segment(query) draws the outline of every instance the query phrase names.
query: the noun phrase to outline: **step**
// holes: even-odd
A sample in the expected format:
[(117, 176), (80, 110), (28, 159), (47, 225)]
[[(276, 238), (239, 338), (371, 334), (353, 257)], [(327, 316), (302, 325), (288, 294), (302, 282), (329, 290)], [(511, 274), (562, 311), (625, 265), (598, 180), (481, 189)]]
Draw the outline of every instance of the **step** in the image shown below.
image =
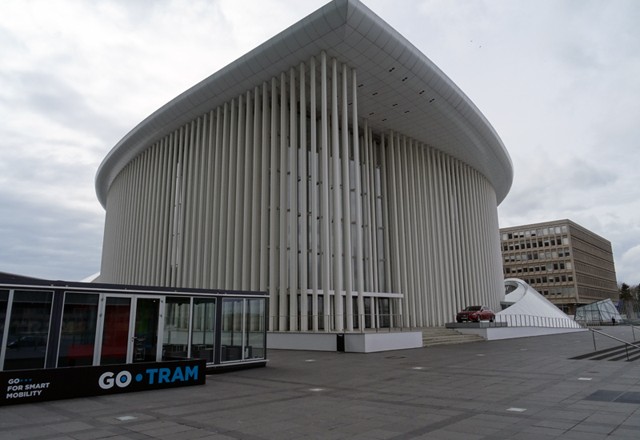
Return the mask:
[(640, 359), (640, 350), (634, 347), (625, 348), (625, 345), (619, 345), (617, 346), (608, 348), (573, 357), (570, 359), (581, 360), (595, 360), (602, 361), (600, 360), (615, 361), (627, 361), (625, 360), (634, 361)]
[(463, 334), (451, 329), (441, 327), (423, 328), (423, 346), (428, 347), (426, 346), (442, 345), (466, 343), (484, 341), (484, 339), (477, 335)]

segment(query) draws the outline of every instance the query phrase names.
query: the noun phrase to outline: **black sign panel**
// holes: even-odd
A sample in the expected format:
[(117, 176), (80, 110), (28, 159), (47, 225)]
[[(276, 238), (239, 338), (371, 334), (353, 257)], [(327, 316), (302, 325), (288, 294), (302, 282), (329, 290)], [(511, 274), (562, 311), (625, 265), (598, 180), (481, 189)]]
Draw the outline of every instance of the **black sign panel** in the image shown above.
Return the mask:
[(206, 379), (206, 362), (202, 358), (193, 360), (171, 361), (156, 363), (120, 364), (106, 366), (6, 371), (0, 372), (0, 405), (5, 405), (119, 393), (204, 384)]

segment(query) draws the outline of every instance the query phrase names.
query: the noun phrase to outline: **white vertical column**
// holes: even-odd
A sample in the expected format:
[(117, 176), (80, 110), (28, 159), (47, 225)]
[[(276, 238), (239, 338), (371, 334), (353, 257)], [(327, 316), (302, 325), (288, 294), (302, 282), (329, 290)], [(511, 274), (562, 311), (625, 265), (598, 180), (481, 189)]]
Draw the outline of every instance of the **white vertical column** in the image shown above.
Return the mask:
[(231, 264), (230, 273), (232, 280), (229, 284), (230, 288), (237, 289), (241, 289), (242, 263), (242, 256), (243, 242), (245, 238), (243, 235), (243, 223), (242, 218), (244, 189), (245, 145), (245, 102), (241, 94), (238, 98), (238, 104), (236, 130), (236, 137), (235, 142), (231, 145), (235, 153), (235, 186), (233, 194), (235, 195), (234, 203), (230, 210), (230, 220), (233, 224), (234, 233), (228, 248), (232, 250), (229, 256)]
[(175, 239), (175, 223), (177, 208), (176, 204), (177, 196), (177, 189), (176, 191), (177, 182), (178, 162), (175, 136), (175, 132), (172, 132), (169, 137), (169, 162), (170, 160), (169, 179), (168, 206), (169, 214), (168, 235), (166, 269), (164, 281), (164, 285), (172, 286), (173, 276), (174, 253)]
[(219, 209), (220, 217), (219, 242), (217, 260), (217, 278), (219, 288), (227, 288), (225, 270), (228, 263), (228, 257), (226, 253), (226, 242), (228, 234), (227, 225), (227, 216), (229, 193), (230, 195), (229, 184), (230, 179), (229, 172), (230, 168), (229, 163), (230, 116), (230, 107), (228, 103), (224, 103), (223, 124), (221, 146), (221, 153), (220, 191), (221, 195)]
[(207, 157), (206, 166), (206, 185), (204, 193), (205, 195), (205, 212), (203, 230), (203, 242), (204, 250), (202, 266), (202, 282), (204, 287), (210, 288), (214, 285), (211, 279), (211, 268), (213, 248), (211, 246), (213, 239), (213, 215), (212, 211), (214, 195), (214, 190), (213, 186), (214, 178), (214, 168), (215, 164), (214, 159), (215, 150), (214, 139), (215, 135), (214, 112), (212, 109), (206, 117), (208, 121), (207, 126), (208, 128), (206, 142)]
[(156, 285), (166, 285), (166, 262), (169, 258), (168, 253), (168, 236), (169, 234), (168, 223), (172, 210), (169, 203), (171, 199), (170, 183), (170, 170), (171, 168), (168, 141), (169, 137), (165, 136), (162, 141), (161, 153), (162, 169), (161, 173), (159, 191), (161, 199), (158, 207), (160, 219), (160, 231), (158, 256), (157, 263), (158, 267), (154, 277)]
[(279, 151), (278, 138), (278, 118), (279, 112), (277, 86), (277, 79), (274, 77), (271, 82), (271, 88), (270, 149), (271, 153), (270, 162), (270, 194), (269, 223), (270, 227), (269, 238), (269, 282), (270, 304), (270, 327), (271, 331), (280, 330), (279, 319), (279, 303), (278, 293), (279, 281), (278, 276), (279, 272), (278, 245), (279, 218), (278, 213), (279, 192), (278, 189), (278, 155)]
[(253, 163), (257, 156), (254, 151), (253, 146), (254, 129), (253, 125), (254, 109), (254, 104), (252, 100), (252, 90), (246, 91), (246, 99), (244, 125), (244, 146), (239, 145), (240, 148), (244, 147), (244, 170), (241, 177), (244, 191), (242, 198), (243, 205), (240, 209), (240, 217), (235, 219), (238, 222), (243, 221), (242, 234), (242, 245), (239, 249), (240, 253), (236, 263), (240, 265), (239, 272), (240, 276), (238, 287), (244, 290), (250, 289), (252, 278), (252, 241), (257, 238), (252, 237), (252, 224), (257, 217), (257, 212), (253, 210), (252, 195), (254, 194), (253, 180), (258, 178), (257, 171), (253, 173)]
[(192, 152), (193, 161), (192, 174), (190, 178), (192, 185), (190, 199), (191, 205), (188, 210), (190, 219), (189, 223), (190, 229), (189, 240), (188, 244), (189, 248), (189, 259), (188, 286), (193, 287), (197, 287), (199, 257), (198, 252), (200, 248), (198, 241), (198, 229), (200, 222), (200, 218), (202, 211), (202, 204), (199, 204), (200, 194), (202, 190), (200, 179), (200, 169), (202, 161), (202, 145), (201, 141), (202, 125), (202, 118), (200, 117), (192, 121), (192, 132), (190, 138), (190, 148)]
[(330, 214), (329, 209), (329, 160), (328, 119), (327, 80), (327, 65), (326, 54), (323, 50), (321, 54), (321, 102), (320, 135), (321, 143), (320, 154), (322, 179), (321, 204), (321, 253), (322, 257), (321, 270), (322, 284), (324, 304), (324, 323), (323, 327), (325, 331), (330, 331), (330, 292), (331, 288), (330, 283), (330, 263), (331, 259), (329, 218)]
[(209, 128), (208, 123), (208, 115), (206, 114), (199, 118), (200, 124), (200, 128), (197, 136), (198, 140), (199, 157), (198, 184), (197, 207), (198, 211), (196, 224), (195, 245), (196, 266), (195, 273), (194, 286), (200, 288), (205, 287), (203, 283), (204, 273), (204, 256), (206, 243), (203, 239), (205, 235), (205, 227), (206, 229), (205, 219), (207, 215), (207, 202), (209, 198), (207, 191), (207, 167), (209, 156), (209, 149), (207, 143), (208, 132)]
[(349, 165), (350, 160), (349, 147), (349, 134), (348, 119), (349, 115), (348, 106), (348, 89), (347, 66), (343, 63), (342, 67), (341, 84), (342, 82), (341, 98), (341, 145), (342, 203), (343, 218), (342, 220), (343, 252), (344, 281), (346, 308), (346, 331), (353, 331), (353, 300), (352, 283), (353, 271), (351, 229), (351, 195)]
[(426, 157), (428, 147), (424, 144), (420, 144), (417, 153), (418, 171), (419, 179), (417, 185), (417, 189), (420, 199), (420, 210), (418, 214), (419, 222), (419, 229), (421, 233), (419, 252), (420, 258), (420, 267), (424, 270), (422, 282), (420, 289), (422, 293), (423, 326), (433, 326), (432, 319), (432, 297), (434, 290), (432, 286), (433, 278), (433, 273), (432, 269), (433, 261), (429, 257), (429, 249), (433, 246), (428, 232), (433, 228), (430, 221), (430, 206), (428, 194), (429, 189), (428, 176), (429, 172)]
[(396, 204), (399, 217), (399, 223), (400, 259), (400, 275), (402, 280), (403, 292), (405, 296), (403, 302), (403, 310), (404, 326), (414, 326), (413, 315), (411, 312), (411, 305), (413, 301), (413, 288), (409, 274), (411, 269), (409, 258), (409, 251), (411, 244), (408, 239), (409, 222), (407, 213), (408, 207), (406, 202), (409, 201), (406, 164), (407, 149), (406, 140), (406, 135), (401, 137), (397, 133), (395, 137), (396, 146), (397, 168), (396, 173), (398, 193)]
[[(399, 212), (400, 196), (400, 188), (397, 182), (397, 155), (396, 151), (398, 147), (395, 133), (390, 132), (388, 138), (389, 145), (387, 154), (388, 162), (387, 166), (389, 173), (388, 177), (389, 185), (388, 197), (389, 215), (389, 222), (387, 222), (391, 230), (390, 254), (392, 267), (391, 272), (392, 277), (391, 284), (392, 292), (405, 293), (406, 287), (402, 276), (401, 261), (401, 239), (400, 226), (402, 223), (401, 213)], [(396, 313), (402, 312), (402, 316), (396, 316), (400, 321), (400, 326), (406, 326), (405, 320), (404, 305), (407, 300), (401, 300), (402, 307), (397, 310)]]
[(309, 255), (307, 243), (308, 241), (308, 199), (308, 174), (307, 170), (308, 152), (307, 138), (306, 93), (306, 73), (305, 64), (301, 62), (299, 66), (300, 114), (299, 146), (300, 164), (299, 174), (300, 178), (300, 204), (299, 208), (300, 214), (300, 240), (299, 245), (301, 258), (299, 260), (300, 282), (300, 330), (304, 331), (308, 330), (308, 269)]
[(175, 262), (173, 283), (172, 287), (177, 287), (181, 285), (182, 281), (182, 277), (184, 270), (184, 241), (185, 223), (186, 191), (187, 181), (186, 177), (188, 166), (188, 156), (185, 150), (185, 132), (184, 127), (181, 127), (178, 134), (178, 156), (180, 163), (178, 178), (177, 205), (178, 208), (176, 217), (175, 232), (176, 241), (175, 246)]
[(318, 245), (319, 223), (320, 219), (318, 209), (318, 188), (320, 184), (318, 173), (318, 159), (319, 153), (317, 147), (317, 133), (316, 110), (317, 106), (316, 95), (316, 65), (315, 58), (312, 57), (310, 61), (310, 125), (310, 213), (311, 230), (310, 232), (311, 238), (310, 242), (311, 250), (310, 254), (311, 276), (312, 300), (312, 327), (313, 331), (318, 331), (318, 321), (319, 317), (318, 298), (319, 277), (318, 270), (318, 257), (319, 249)]
[(129, 219), (131, 231), (131, 249), (128, 253), (130, 260), (128, 267), (128, 271), (127, 282), (131, 284), (140, 284), (136, 278), (136, 274), (139, 273), (140, 255), (139, 255), (141, 227), (142, 223), (140, 219), (142, 219), (144, 214), (142, 209), (140, 189), (143, 185), (141, 169), (143, 165), (140, 156), (135, 159), (134, 175), (135, 185), (129, 190), (133, 196), (133, 207), (132, 214)]
[(247, 277), (249, 281), (249, 288), (254, 291), (260, 289), (260, 265), (262, 249), (261, 225), (267, 223), (264, 216), (264, 212), (261, 208), (261, 186), (263, 171), (262, 169), (264, 152), (260, 149), (261, 135), (261, 125), (262, 121), (260, 91), (259, 86), (255, 86), (253, 93), (253, 102), (252, 153), (252, 188), (250, 192), (251, 204), (251, 240), (249, 253), (250, 263)]
[(340, 161), (340, 147), (338, 117), (338, 81), (337, 62), (335, 58), (332, 60), (331, 121), (332, 147), (333, 189), (332, 193), (333, 199), (333, 233), (334, 257), (333, 270), (334, 290), (335, 294), (334, 299), (334, 322), (335, 330), (339, 332), (344, 330), (344, 319), (342, 295), (343, 285), (343, 266), (342, 261), (343, 257), (341, 224), (342, 218), (340, 186), (341, 186)]
[(222, 108), (218, 107), (215, 111), (215, 136), (213, 142), (213, 189), (211, 195), (213, 197), (212, 206), (212, 223), (209, 228), (212, 230), (212, 237), (209, 248), (211, 253), (211, 260), (209, 268), (211, 275), (210, 286), (221, 286), (218, 272), (220, 240), (221, 234), (220, 230), (221, 218), (221, 213), (220, 204), (221, 200), (222, 170), (222, 150), (223, 114)]
[(149, 169), (150, 173), (146, 179), (149, 184), (147, 195), (149, 206), (149, 219), (147, 223), (146, 238), (145, 260), (144, 271), (144, 282), (148, 285), (152, 285), (155, 259), (158, 253), (157, 248), (158, 239), (157, 232), (157, 227), (158, 217), (157, 213), (158, 179), (160, 172), (158, 168), (158, 156), (161, 142), (157, 141), (149, 150), (151, 156), (146, 159), (149, 163)]
[(287, 297), (288, 287), (287, 271), (289, 267), (288, 248), (288, 229), (287, 207), (289, 207), (287, 189), (287, 172), (288, 156), (287, 154), (288, 110), (286, 80), (286, 75), (283, 71), (280, 76), (280, 192), (279, 215), (280, 235), (279, 245), (280, 275), (279, 298), (279, 325), (280, 331), (286, 331), (287, 327), (288, 307)]
[(403, 169), (405, 192), (406, 196), (404, 203), (407, 244), (406, 254), (408, 286), (408, 292), (410, 292), (409, 311), (411, 316), (410, 319), (411, 326), (417, 326), (419, 321), (418, 306), (418, 288), (416, 268), (417, 260), (416, 249), (417, 233), (414, 213), (417, 202), (413, 189), (414, 185), (414, 177), (413, 168), (415, 164), (413, 160), (414, 141), (405, 137), (403, 139)]
[(298, 208), (297, 204), (298, 196), (297, 192), (298, 186), (298, 152), (297, 119), (298, 115), (297, 108), (296, 79), (295, 68), (292, 67), (289, 72), (289, 155), (288, 159), (289, 173), (288, 177), (289, 217), (288, 221), (289, 263), (289, 331), (298, 331), (298, 274), (301, 269), (298, 265), (299, 260), (298, 253)]
[(359, 329), (365, 329), (364, 285), (363, 246), (362, 209), (361, 169), (358, 118), (357, 84), (356, 71), (352, 69), (352, 139), (353, 157), (355, 176), (354, 175), (355, 185), (355, 232), (356, 230), (355, 245), (356, 253), (355, 260), (356, 264), (355, 271), (355, 276), (357, 296), (357, 312)]
[[(262, 157), (261, 162), (261, 180), (260, 235), (260, 268), (259, 289), (266, 290), (270, 284), (269, 279), (270, 262), (269, 257), (269, 230), (271, 219), (269, 212), (270, 196), (270, 190), (269, 179), (271, 174), (270, 161), (270, 113), (268, 86), (266, 81), (262, 84), (262, 120), (261, 153)], [(268, 329), (274, 330), (270, 323)], [(269, 306), (273, 307), (274, 303)]]
[[(394, 217), (392, 204), (391, 203), (393, 195), (394, 187), (392, 176), (392, 167), (388, 158), (392, 156), (386, 144), (386, 136), (382, 134), (380, 148), (381, 169), (380, 176), (382, 191), (383, 222), (384, 228), (384, 243), (383, 248), (385, 264), (384, 266), (385, 274), (385, 285), (379, 287), (384, 291), (388, 291), (397, 293), (401, 293), (401, 289), (395, 280), (395, 256), (392, 257), (392, 246), (397, 246), (397, 241), (393, 240), (392, 236), (394, 235), (395, 225), (392, 229), (391, 222)], [(394, 315), (395, 311), (390, 303), (390, 319), (390, 325), (395, 327), (397, 319)], [(373, 185), (375, 186), (375, 172)], [(375, 215), (375, 205), (374, 207), (374, 217)]]

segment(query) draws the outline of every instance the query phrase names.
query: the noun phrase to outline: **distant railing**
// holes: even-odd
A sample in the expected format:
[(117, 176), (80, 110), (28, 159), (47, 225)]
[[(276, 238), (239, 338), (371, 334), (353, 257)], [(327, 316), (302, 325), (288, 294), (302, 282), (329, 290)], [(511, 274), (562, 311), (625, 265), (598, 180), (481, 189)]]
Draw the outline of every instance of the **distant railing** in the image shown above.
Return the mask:
[[(407, 316), (399, 314), (380, 314), (374, 315), (368, 314), (363, 316), (353, 315), (352, 322), (354, 327), (349, 329), (345, 318), (342, 330), (336, 327), (334, 316), (318, 315), (309, 314), (304, 316), (299, 315), (292, 319), (289, 315), (270, 315), (274, 331), (278, 331), (278, 328), (282, 328), (286, 331), (352, 332), (396, 332), (420, 330), (421, 326), (416, 326)], [(547, 317), (521, 314), (519, 315), (497, 315), (494, 321), (481, 321), (482, 328), (523, 327), (573, 328), (583, 328), (580, 324), (570, 319)], [(364, 326), (359, 325), (364, 321)]]
[(501, 323), (506, 323), (508, 327), (538, 327), (561, 328), (582, 328), (582, 326), (577, 322), (570, 319), (563, 318), (539, 316), (520, 314), (506, 314), (504, 315), (497, 315), (494, 322), (495, 326), (502, 326)]

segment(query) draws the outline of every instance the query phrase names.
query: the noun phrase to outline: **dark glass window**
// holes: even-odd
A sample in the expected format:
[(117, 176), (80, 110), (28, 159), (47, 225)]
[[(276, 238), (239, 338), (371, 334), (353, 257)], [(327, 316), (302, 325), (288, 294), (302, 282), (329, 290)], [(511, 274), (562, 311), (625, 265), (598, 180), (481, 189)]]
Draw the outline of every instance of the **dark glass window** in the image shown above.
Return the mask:
[(189, 335), (190, 313), (190, 298), (178, 297), (166, 297), (165, 310), (163, 340), (163, 360), (169, 360), (187, 358), (188, 356)]
[(92, 365), (94, 352), (99, 299), (99, 295), (95, 294), (76, 293), (66, 292), (65, 296), (57, 366), (62, 367), (71, 366)]
[(36, 291), (15, 291), (13, 298), (5, 358), (4, 370), (13, 370), (39, 368), (43, 368), (45, 364), (52, 300), (52, 292)]
[(191, 350), (191, 357), (204, 359), (208, 362), (213, 362), (214, 358), (215, 325), (216, 305), (216, 298), (194, 298)]

